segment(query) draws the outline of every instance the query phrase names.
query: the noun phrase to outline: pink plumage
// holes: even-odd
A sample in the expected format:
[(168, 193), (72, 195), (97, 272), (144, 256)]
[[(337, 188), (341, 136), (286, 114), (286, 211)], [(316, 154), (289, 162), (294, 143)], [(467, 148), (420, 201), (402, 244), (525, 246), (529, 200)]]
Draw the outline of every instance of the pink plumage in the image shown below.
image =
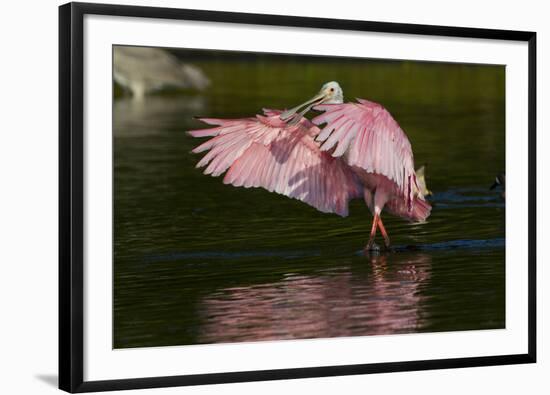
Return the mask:
[[(389, 240), (380, 216), (383, 208), (392, 214), (411, 221), (423, 221), (429, 216), (431, 208), (424, 198), (416, 183), (412, 148), (407, 136), (387, 110), (379, 104), (361, 99), (354, 103), (342, 103), (342, 93), (338, 83), (332, 82), (324, 85), (320, 93), (309, 101), (293, 109), (282, 112), (278, 110), (264, 109), (264, 115), (239, 119), (225, 119), (203, 118), (199, 120), (215, 127), (188, 132), (192, 137), (211, 137), (194, 149), (194, 153), (208, 151), (198, 163), (196, 167), (206, 167), (204, 173), (218, 176), (226, 172), (223, 183), (246, 187), (258, 187), (303, 201), (321, 211), (348, 216), (348, 204), (351, 199), (363, 197), (374, 217), (368, 249), (372, 249), (376, 229), (380, 228), (388, 248)], [(310, 121), (302, 115), (311, 109), (324, 112)], [(298, 110), (303, 106), (307, 107), (298, 114)]]
[(350, 199), (362, 196), (362, 188), (352, 170), (344, 163), (321, 151), (314, 138), (319, 133), (319, 129), (304, 117), (296, 125), (288, 125), (279, 118), (280, 110), (267, 110), (265, 116), (259, 115), (255, 118), (228, 120), (200, 119), (217, 127), (188, 132), (193, 137), (214, 136), (194, 149), (194, 153), (210, 150), (196, 166), (206, 167), (205, 174), (219, 175), (227, 171), (223, 181), (234, 186), (259, 187), (300, 200), (323, 212), (334, 213), (343, 216), (348, 216), (348, 203)]
[(311, 120), (316, 125), (326, 124), (318, 137), (318, 141), (322, 142), (321, 151), (327, 151), (335, 147), (332, 156), (340, 156), (344, 153), (349, 153), (345, 159), (348, 165), (362, 169), (369, 173), (374, 173), (384, 175), (395, 183), (406, 199), (411, 203), (416, 182), (412, 149), (409, 140), (403, 131), (387, 110), (379, 104), (358, 98), (358, 103), (331, 104), (319, 105), (314, 109), (325, 112)]

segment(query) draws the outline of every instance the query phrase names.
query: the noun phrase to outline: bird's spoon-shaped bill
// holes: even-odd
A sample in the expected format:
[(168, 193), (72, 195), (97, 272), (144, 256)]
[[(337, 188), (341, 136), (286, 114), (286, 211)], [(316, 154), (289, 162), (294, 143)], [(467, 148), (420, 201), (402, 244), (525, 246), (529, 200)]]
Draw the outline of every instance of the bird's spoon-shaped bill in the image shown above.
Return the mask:
[(324, 92), (320, 92), (312, 98), (305, 102), (280, 114), (280, 120), (286, 121), (290, 119), (295, 116), (295, 115), (301, 108), (305, 106), (304, 110), (299, 113), (298, 119), (310, 110), (314, 106), (321, 103), (326, 99), (326, 95)]

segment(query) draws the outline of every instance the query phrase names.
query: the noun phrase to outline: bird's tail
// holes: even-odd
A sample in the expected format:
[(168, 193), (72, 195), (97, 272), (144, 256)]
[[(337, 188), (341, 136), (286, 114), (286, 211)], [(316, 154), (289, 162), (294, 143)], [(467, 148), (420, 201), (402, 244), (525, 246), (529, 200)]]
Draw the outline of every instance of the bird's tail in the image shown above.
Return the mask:
[(424, 222), (429, 216), (431, 212), (431, 206), (426, 200), (416, 197), (413, 205), (411, 219), (416, 222)]
[(413, 200), (412, 206), (409, 210), (409, 206), (405, 203), (403, 199), (399, 198), (395, 198), (387, 202), (385, 208), (388, 211), (392, 214), (403, 218), (413, 222), (424, 222), (429, 216), (431, 212), (431, 205), (425, 200), (417, 196)]

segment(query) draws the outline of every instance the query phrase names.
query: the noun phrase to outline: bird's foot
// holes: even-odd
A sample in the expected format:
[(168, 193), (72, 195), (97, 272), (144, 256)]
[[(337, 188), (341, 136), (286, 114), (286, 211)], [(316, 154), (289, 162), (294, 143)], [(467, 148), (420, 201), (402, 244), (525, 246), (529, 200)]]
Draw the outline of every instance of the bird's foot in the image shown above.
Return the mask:
[(374, 241), (369, 241), (368, 243), (363, 250), (365, 254), (379, 253), (381, 249), (380, 248)]
[(380, 255), (381, 253), (385, 253), (394, 251), (393, 247), (388, 243), (385, 242), (382, 246), (380, 246), (374, 242), (370, 242), (364, 247), (363, 252), (366, 255)]

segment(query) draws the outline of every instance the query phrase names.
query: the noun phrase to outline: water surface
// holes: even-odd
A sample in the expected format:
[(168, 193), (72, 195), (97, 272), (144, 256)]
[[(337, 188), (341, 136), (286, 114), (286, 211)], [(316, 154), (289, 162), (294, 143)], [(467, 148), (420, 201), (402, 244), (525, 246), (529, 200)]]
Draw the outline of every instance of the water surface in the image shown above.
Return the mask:
[[(499, 195), (487, 189), (504, 166), (504, 67), (496, 66), (345, 60), (326, 61), (281, 57), (227, 56), (179, 52), (179, 56), (193, 59), (212, 80), (212, 88), (201, 94), (179, 92), (151, 97), (140, 103), (121, 97), (114, 101), (114, 348), (403, 333), (503, 328), (505, 323), (504, 204)], [(371, 216), (361, 200), (352, 201), (348, 218), (321, 213), (303, 203), (259, 189), (245, 189), (224, 185), (219, 178), (206, 177), (193, 167), (200, 157), (189, 152), (198, 142), (183, 131), (202, 127), (192, 116), (238, 117), (256, 114), (262, 107), (285, 108), (299, 103), (317, 91), (322, 83), (331, 80), (339, 81), (347, 98), (362, 97), (384, 104), (396, 118), (412, 141), (416, 164), (427, 163), (428, 186), (434, 193), (432, 214), (426, 224), (410, 224), (386, 215), (384, 222), (396, 249), (392, 252), (367, 257), (361, 253), (370, 229)]]

